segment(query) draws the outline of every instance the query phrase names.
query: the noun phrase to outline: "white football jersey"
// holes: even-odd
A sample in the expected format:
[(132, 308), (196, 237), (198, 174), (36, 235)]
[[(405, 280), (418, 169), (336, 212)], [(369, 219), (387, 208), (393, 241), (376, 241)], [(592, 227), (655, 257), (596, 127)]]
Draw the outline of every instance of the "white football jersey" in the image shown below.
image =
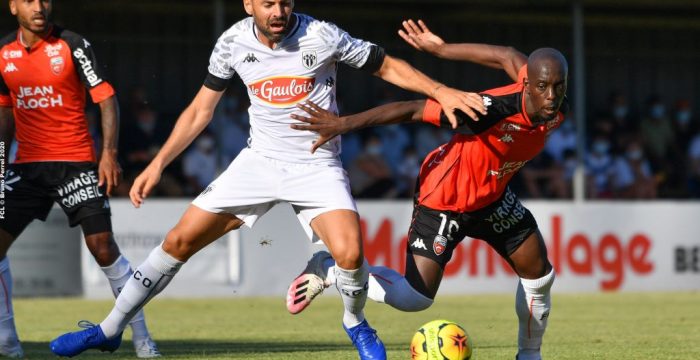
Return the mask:
[(290, 124), (298, 122), (289, 116), (293, 113), (307, 115), (295, 105), (308, 99), (337, 114), (336, 89), (338, 62), (357, 68), (362, 67), (370, 56), (374, 44), (353, 38), (334, 24), (317, 20), (309, 16), (295, 13), (296, 23), (288, 35), (272, 50), (259, 42), (252, 16), (240, 21), (224, 32), (217, 42), (210, 59), (209, 73), (217, 78), (231, 79), (236, 72), (246, 85), (251, 104), (248, 111), (251, 125), (249, 145), (253, 150), (267, 157), (280, 160), (299, 163), (336, 161), (340, 148), (340, 138), (336, 137), (311, 155), (310, 150), (312, 144), (318, 137), (317, 133), (291, 129)]

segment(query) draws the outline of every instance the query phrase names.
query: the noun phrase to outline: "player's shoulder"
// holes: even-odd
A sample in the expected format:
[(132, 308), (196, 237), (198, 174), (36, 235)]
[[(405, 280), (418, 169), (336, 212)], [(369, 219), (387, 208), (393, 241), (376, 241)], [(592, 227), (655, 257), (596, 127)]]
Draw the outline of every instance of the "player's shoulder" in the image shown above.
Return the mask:
[(3, 47), (7, 45), (12, 43), (12, 42), (16, 41), (17, 37), (17, 30), (14, 31), (8, 34), (0, 39), (0, 47)]
[(90, 42), (82, 35), (70, 30), (55, 26), (52, 35), (57, 38), (63, 40), (70, 45), (71, 48), (81, 47), (86, 48), (91, 46)]
[(339, 31), (339, 27), (335, 24), (331, 22), (315, 18), (309, 15), (297, 13), (295, 13), (299, 22), (301, 28), (306, 28), (306, 31), (313, 34), (332, 32), (332, 33), (336, 33)]
[(253, 32), (253, 28), (254, 24), (253, 18), (249, 16), (238, 21), (232, 25), (227, 29), (223, 32), (221, 38), (226, 38), (238, 36), (247, 32)]
[(518, 89), (514, 87), (509, 89), (500, 88), (490, 90), (480, 93), (483, 99), (484, 105), (487, 109), (487, 115), (482, 116), (492, 121), (497, 121), (521, 113), (521, 92), (517, 90)]

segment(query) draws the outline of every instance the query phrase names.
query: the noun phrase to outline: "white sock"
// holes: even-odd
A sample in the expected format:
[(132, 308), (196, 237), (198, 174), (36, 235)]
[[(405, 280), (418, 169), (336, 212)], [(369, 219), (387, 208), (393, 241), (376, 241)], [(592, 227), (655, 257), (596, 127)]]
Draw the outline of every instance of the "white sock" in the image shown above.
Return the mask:
[(530, 280), (521, 278), (518, 287), (516, 294), (516, 312), (519, 318), (518, 355), (518, 360), (541, 360), (540, 349), (544, 335), (551, 306), (551, 301), (550, 290), (555, 278), (554, 269), (550, 273), (541, 278)]
[(0, 261), (0, 348), (10, 348), (19, 344), (19, 341), (15, 325), (12, 301), (12, 278), (10, 268), (9, 259), (6, 257)]
[(149, 300), (163, 290), (184, 263), (172, 257), (163, 250), (161, 244), (151, 251), (145, 262), (140, 265), (126, 283), (116, 300), (115, 306), (105, 320), (99, 324), (106, 337), (111, 338), (121, 333), (132, 318)]
[[(133, 273), (133, 271), (128, 260), (121, 254), (118, 259), (112, 264), (106, 267), (101, 268), (108, 279), (113, 293), (116, 298), (119, 294)], [(150, 337), (148, 329), (146, 325), (143, 310), (139, 310), (129, 323), (132, 329), (133, 338), (141, 338)]]
[(433, 300), (416, 291), (401, 274), (390, 268), (382, 266), (372, 266), (370, 269), (368, 297), (373, 300), (381, 303), (385, 303), (399, 310), (409, 312), (414, 312), (424, 310), (432, 305)]
[(334, 268), (336, 280), (336, 287), (339, 291), (344, 304), (345, 310), (343, 318), (343, 323), (346, 328), (351, 328), (361, 323), (365, 319), (363, 310), (366, 302), (367, 297), (368, 277), (369, 275), (367, 262), (365, 260), (359, 269), (349, 270), (343, 269), (336, 265)]

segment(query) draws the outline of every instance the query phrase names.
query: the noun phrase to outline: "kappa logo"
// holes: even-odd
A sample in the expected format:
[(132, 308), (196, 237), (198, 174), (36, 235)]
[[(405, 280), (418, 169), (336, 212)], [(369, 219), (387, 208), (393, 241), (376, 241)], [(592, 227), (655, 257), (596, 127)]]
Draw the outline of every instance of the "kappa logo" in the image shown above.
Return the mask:
[(8, 62), (4, 70), (2, 71), (5, 73), (15, 72), (19, 70), (18, 69), (14, 64), (15, 63)]
[(504, 134), (499, 140), (504, 143), (510, 143), (514, 142), (514, 140), (511, 134)]
[(442, 255), (446, 249), (447, 242), (447, 238), (444, 236), (440, 235), (436, 235), (433, 244), (433, 250), (436, 255)]
[(13, 191), (14, 189), (12, 185), (16, 183), (21, 180), (21, 176), (17, 175), (12, 171), (8, 170), (6, 175), (7, 179), (4, 183), (4, 190), (9, 191)]
[(483, 101), (483, 105), (487, 108), (492, 105), (492, 100), (491, 98), (486, 96), (482, 96)]
[(258, 58), (256, 57), (254, 53), (248, 53), (246, 57), (244, 58), (243, 63), (249, 63), (260, 62)]
[(302, 54), (302, 63), (305, 68), (310, 69), (314, 67), (317, 63), (317, 55), (315, 51), (303, 51)]
[(423, 239), (417, 237), (411, 245), (412, 247), (420, 249), (427, 250), (427, 248), (425, 244), (424, 243)]

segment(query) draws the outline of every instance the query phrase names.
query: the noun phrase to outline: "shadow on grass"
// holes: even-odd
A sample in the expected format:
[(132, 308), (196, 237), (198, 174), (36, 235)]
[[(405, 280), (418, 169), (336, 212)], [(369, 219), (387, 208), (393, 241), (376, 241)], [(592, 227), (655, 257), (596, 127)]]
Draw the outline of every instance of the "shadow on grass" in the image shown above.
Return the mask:
[[(264, 354), (269, 354), (266, 358), (275, 359), (274, 354), (284, 354), (292, 356), (296, 353), (333, 352), (341, 351), (354, 352), (354, 347), (349, 343), (329, 343), (297, 341), (293, 342), (261, 342), (239, 341), (221, 341), (184, 339), (182, 340), (158, 340), (157, 343), (160, 350), (166, 358), (200, 358), (205, 359), (209, 356), (216, 357), (227, 355), (255, 354), (264, 358)], [(82, 359), (131, 359), (135, 358), (132, 341), (124, 341), (119, 349), (114, 354), (101, 353), (96, 350), (88, 350), (77, 358)], [(23, 341), (22, 345), (27, 359), (53, 359), (57, 357), (50, 352), (48, 342), (27, 342)], [(387, 350), (402, 350), (407, 349), (406, 344), (387, 344)]]

